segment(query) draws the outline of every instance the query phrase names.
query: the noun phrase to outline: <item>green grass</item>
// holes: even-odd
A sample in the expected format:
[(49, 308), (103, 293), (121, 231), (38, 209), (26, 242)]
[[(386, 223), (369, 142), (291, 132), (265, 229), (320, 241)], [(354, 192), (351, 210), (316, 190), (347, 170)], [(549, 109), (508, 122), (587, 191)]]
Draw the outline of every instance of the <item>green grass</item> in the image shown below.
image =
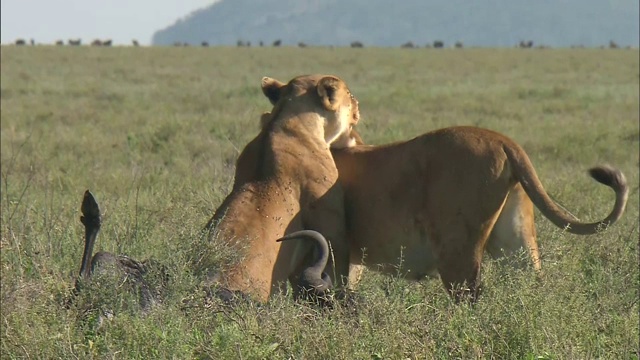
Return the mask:
[[(1, 53), (1, 303), (1, 358), (400, 359), (438, 358), (553, 359), (638, 359), (639, 285), (638, 255), (639, 75), (638, 50), (405, 49), (293, 48), (156, 48), (22, 47), (4, 46)], [(538, 214), (537, 225), (545, 278), (538, 284), (531, 271), (515, 271), (488, 260), (483, 270), (484, 293), (475, 307), (453, 305), (437, 279), (414, 283), (366, 271), (359, 290), (360, 306), (324, 312), (281, 295), (266, 305), (243, 304), (233, 309), (203, 302), (203, 293), (193, 292), (199, 278), (190, 272), (190, 261), (202, 246), (198, 233), (231, 188), (236, 156), (257, 132), (260, 114), (271, 109), (259, 88), (262, 75), (285, 80), (304, 73), (332, 73), (344, 78), (360, 101), (362, 118), (359, 128), (366, 142), (377, 144), (410, 138), (426, 131), (452, 125), (477, 125), (502, 132), (524, 145), (549, 193), (584, 221), (602, 218), (611, 208), (613, 193), (589, 179), (584, 170), (604, 161), (623, 169), (632, 190), (624, 218), (602, 234), (581, 237), (563, 233)], [(80, 265), (84, 231), (78, 219), (83, 190), (92, 189), (104, 213), (102, 230), (96, 248), (142, 259), (153, 258), (167, 265), (171, 281), (163, 304), (143, 315), (131, 304), (136, 298), (95, 282), (69, 310), (62, 306), (71, 289)], [(117, 313), (110, 321), (100, 314), (105, 308)]]

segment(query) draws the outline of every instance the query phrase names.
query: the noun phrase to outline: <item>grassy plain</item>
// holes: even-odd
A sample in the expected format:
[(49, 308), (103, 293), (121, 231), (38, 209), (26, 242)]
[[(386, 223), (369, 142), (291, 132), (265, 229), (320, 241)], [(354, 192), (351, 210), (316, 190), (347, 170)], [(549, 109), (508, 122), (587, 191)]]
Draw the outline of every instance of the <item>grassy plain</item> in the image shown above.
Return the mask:
[[(639, 287), (638, 250), (639, 82), (640, 70), (638, 50), (407, 49), (293, 48), (164, 48), (1, 47), (1, 317), (0, 351), (2, 358), (395, 359), (455, 358), (536, 359), (638, 359)], [(564, 233), (538, 214), (537, 227), (545, 277), (537, 284), (531, 271), (516, 271), (487, 260), (483, 275), (485, 292), (475, 307), (452, 305), (438, 279), (414, 283), (366, 271), (359, 291), (363, 299), (355, 313), (342, 307), (327, 313), (280, 296), (265, 306), (249, 304), (230, 310), (216, 304), (204, 306), (192, 291), (197, 281), (188, 266), (194, 247), (199, 246), (198, 233), (231, 188), (236, 155), (257, 132), (259, 115), (271, 108), (258, 87), (264, 75), (284, 80), (304, 73), (332, 73), (344, 78), (360, 101), (362, 118), (359, 128), (366, 141), (377, 144), (404, 139), (441, 127), (466, 124), (486, 127), (506, 134), (525, 146), (548, 192), (581, 219), (601, 219), (613, 204), (613, 193), (589, 179), (584, 170), (604, 161), (623, 169), (632, 188), (628, 209), (622, 220), (600, 235), (581, 237)], [(154, 258), (166, 264), (172, 279), (163, 304), (144, 315), (134, 309), (124, 295), (113, 300), (83, 292), (79, 305), (66, 309), (61, 305), (73, 286), (82, 254), (83, 228), (78, 219), (83, 190), (92, 189), (102, 207), (104, 221), (97, 248), (138, 258)], [(117, 316), (98, 325), (100, 308), (114, 310)]]

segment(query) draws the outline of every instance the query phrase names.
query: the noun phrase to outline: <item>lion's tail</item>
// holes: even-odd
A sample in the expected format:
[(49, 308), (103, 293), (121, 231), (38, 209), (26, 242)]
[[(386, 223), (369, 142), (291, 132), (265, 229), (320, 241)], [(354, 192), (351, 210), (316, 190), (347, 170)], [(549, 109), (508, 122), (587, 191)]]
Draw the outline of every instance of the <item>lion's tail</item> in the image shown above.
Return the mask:
[(616, 195), (616, 199), (613, 209), (605, 219), (591, 223), (585, 223), (581, 222), (570, 214), (549, 197), (542, 185), (529, 158), (521, 147), (515, 144), (505, 144), (503, 148), (506, 154), (515, 177), (522, 185), (525, 191), (532, 201), (545, 217), (549, 219), (553, 224), (574, 234), (583, 235), (594, 234), (617, 221), (625, 211), (629, 190), (625, 176), (620, 170), (608, 165), (597, 166), (589, 170), (590, 176), (599, 182), (613, 189)]

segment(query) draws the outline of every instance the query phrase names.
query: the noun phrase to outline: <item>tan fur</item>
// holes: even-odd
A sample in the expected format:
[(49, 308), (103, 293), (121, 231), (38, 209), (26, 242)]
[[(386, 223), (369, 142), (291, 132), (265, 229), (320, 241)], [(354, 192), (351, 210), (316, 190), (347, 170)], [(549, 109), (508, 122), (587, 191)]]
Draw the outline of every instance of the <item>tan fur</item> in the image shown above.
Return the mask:
[[(434, 131), (405, 142), (379, 146), (359, 146), (332, 151), (340, 175), (339, 181), (345, 191), (345, 206), (351, 263), (363, 264), (378, 271), (396, 273), (400, 264), (402, 273), (408, 278), (417, 279), (437, 271), (448, 290), (457, 297), (468, 291), (474, 299), (477, 295), (480, 268), (485, 246), (492, 256), (512, 255), (524, 249), (528, 250), (535, 268), (540, 268), (533, 218), (533, 203), (557, 226), (577, 234), (594, 234), (601, 228), (618, 220), (625, 208), (628, 190), (624, 176), (617, 170), (607, 166), (596, 168), (600, 176), (593, 177), (616, 190), (616, 202), (613, 210), (606, 219), (590, 224), (581, 223), (553, 202), (545, 192), (524, 150), (515, 142), (501, 134), (488, 130), (471, 127), (454, 127)], [(457, 291), (464, 282), (467, 290)]]
[(249, 168), (238, 167), (241, 184), (236, 181), (232, 191), (218, 208), (207, 226), (211, 231), (212, 240), (224, 243), (242, 254), (240, 262), (213, 277), (221, 286), (229, 290), (242, 292), (258, 300), (266, 301), (275, 291), (279, 291), (292, 274), (299, 270), (303, 256), (309, 252), (309, 246), (296, 242), (280, 243), (275, 240), (295, 230), (308, 229), (320, 231), (330, 240), (337, 242), (335, 247), (343, 257), (337, 259), (336, 269), (341, 273), (348, 273), (348, 250), (339, 248), (345, 244), (343, 200), (341, 188), (335, 185), (338, 175), (328, 145), (349, 129), (351, 121), (355, 116), (350, 93), (345, 83), (334, 76), (310, 75), (295, 78), (286, 84), (270, 78), (263, 78), (262, 89), (266, 96), (274, 98), (274, 108), (259, 135), (245, 147), (237, 163), (243, 162), (248, 151), (255, 155)]
[[(519, 182), (509, 193), (507, 200), (492, 230), (488, 240), (486, 250), (495, 259), (502, 259), (507, 260), (509, 264), (517, 268), (525, 268), (531, 264), (537, 272), (541, 272), (541, 265), (537, 241), (534, 217), (534, 206)], [(332, 152), (346, 148), (366, 144), (356, 130), (352, 129), (348, 136), (351, 140), (331, 144)], [(354, 288), (360, 280), (363, 271), (362, 258), (352, 260), (349, 275), (349, 287)], [(431, 270), (427, 275), (434, 276), (438, 274), (434, 265), (430, 265)], [(341, 170), (341, 166), (347, 166), (348, 162), (341, 162), (337, 164), (339, 172), (345, 173), (345, 169)], [(424, 258), (428, 260), (434, 260), (434, 255), (428, 252)], [(531, 263), (519, 255), (523, 253), (528, 253)], [(405, 181), (422, 181), (418, 178), (409, 178)], [(353, 252), (352, 257), (360, 256), (360, 252)], [(379, 166), (378, 171), (384, 171), (384, 166)], [(359, 209), (353, 209), (352, 212), (359, 213)], [(375, 173), (375, 168), (370, 171)]]

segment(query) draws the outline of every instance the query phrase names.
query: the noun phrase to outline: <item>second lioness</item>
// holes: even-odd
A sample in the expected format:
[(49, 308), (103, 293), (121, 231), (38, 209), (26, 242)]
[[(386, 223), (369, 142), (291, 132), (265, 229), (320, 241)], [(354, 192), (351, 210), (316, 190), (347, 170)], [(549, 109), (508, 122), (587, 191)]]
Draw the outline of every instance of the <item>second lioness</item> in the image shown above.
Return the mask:
[[(605, 219), (591, 223), (580, 222), (555, 203), (545, 191), (527, 155), (517, 143), (503, 135), (489, 130), (473, 127), (451, 127), (430, 132), (408, 141), (380, 146), (358, 146), (332, 152), (340, 174), (339, 181), (345, 192), (345, 210), (351, 262), (357, 264), (362, 263), (378, 271), (396, 273), (401, 260), (403, 274), (408, 278), (418, 279), (437, 269), (445, 286), (456, 299), (468, 292), (474, 300), (477, 296), (482, 256), (487, 245), (493, 251), (499, 251), (501, 247), (510, 252), (513, 245), (535, 249), (534, 264), (538, 258), (534, 231), (521, 227), (533, 225), (533, 214), (528, 205), (530, 200), (555, 225), (572, 233), (582, 235), (593, 234), (618, 220), (624, 212), (628, 195), (628, 188), (625, 177), (619, 170), (609, 166), (598, 166), (590, 170), (591, 177), (615, 190), (616, 197), (613, 209)], [(520, 185), (527, 195), (521, 192)]]

